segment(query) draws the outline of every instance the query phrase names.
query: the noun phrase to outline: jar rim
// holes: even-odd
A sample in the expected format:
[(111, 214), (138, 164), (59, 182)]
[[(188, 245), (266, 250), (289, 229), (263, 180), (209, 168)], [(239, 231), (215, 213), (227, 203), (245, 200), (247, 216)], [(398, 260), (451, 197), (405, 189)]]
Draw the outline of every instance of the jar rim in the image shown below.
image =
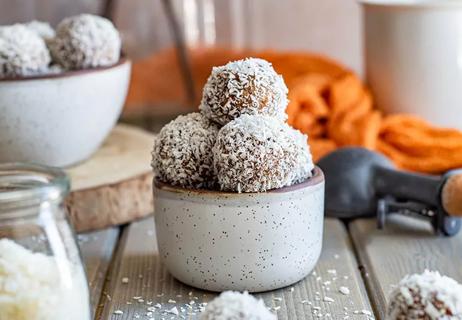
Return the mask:
[(9, 207), (14, 206), (33, 205), (48, 201), (60, 201), (67, 195), (70, 189), (70, 185), (69, 178), (63, 170), (57, 168), (34, 164), (14, 163), (0, 164), (0, 209), (5, 206)]

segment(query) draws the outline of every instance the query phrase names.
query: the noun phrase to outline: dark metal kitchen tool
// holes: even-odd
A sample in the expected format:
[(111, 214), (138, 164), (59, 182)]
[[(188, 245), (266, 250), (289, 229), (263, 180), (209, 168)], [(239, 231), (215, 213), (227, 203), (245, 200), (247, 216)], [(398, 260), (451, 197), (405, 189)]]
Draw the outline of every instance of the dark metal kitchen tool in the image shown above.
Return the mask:
[(415, 216), (430, 221), (435, 232), (449, 236), (457, 234), (461, 227), (461, 218), (450, 216), (443, 206), (441, 199), (442, 188), (451, 176), (455, 174), (460, 174), (460, 171), (453, 171), (441, 176), (419, 174), (397, 170), (389, 159), (378, 153), (362, 148), (341, 148), (322, 158), (318, 163), (326, 177), (326, 215), (341, 218), (353, 218), (377, 215), (378, 227), (383, 227), (388, 213), (396, 213)]

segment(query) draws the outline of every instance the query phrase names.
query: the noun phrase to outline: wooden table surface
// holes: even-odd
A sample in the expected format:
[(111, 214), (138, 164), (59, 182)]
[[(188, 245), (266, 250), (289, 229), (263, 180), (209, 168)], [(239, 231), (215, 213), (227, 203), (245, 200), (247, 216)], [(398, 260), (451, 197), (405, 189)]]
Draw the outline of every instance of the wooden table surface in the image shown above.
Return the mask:
[[(462, 282), (462, 233), (452, 239), (434, 236), (428, 223), (410, 218), (395, 216), (388, 220), (386, 230), (376, 230), (375, 220), (361, 219), (346, 225), (340, 221), (330, 218), (326, 219), (322, 255), (313, 273), (293, 286), (259, 295), (280, 319), (385, 319), (384, 315), (388, 296), (393, 286), (406, 274), (420, 272), (427, 268), (437, 270)], [(153, 218), (149, 217), (120, 228), (115, 228), (79, 235), (79, 239), (90, 282), (92, 303), (96, 319), (113, 319), (117, 320), (140, 319), (198, 319), (201, 310), (216, 294), (195, 289), (180, 283), (171, 277), (159, 261)], [(349, 295), (339, 292), (340, 287), (349, 288)], [(174, 306), (180, 313), (176, 316)]]

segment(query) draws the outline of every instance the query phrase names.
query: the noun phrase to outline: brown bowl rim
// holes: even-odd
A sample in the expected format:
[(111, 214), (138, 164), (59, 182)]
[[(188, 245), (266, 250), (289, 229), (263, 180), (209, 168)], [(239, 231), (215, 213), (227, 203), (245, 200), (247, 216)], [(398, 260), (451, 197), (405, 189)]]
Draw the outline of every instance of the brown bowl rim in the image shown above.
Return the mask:
[(63, 72), (57, 73), (38, 75), (18, 77), (14, 77), (0, 78), (0, 83), (5, 82), (20, 82), (32, 80), (44, 80), (51, 79), (66, 78), (83, 75), (95, 73), (119, 67), (120, 66), (132, 62), (129, 58), (125, 56), (121, 56), (118, 62), (112, 65), (78, 70), (68, 70)]
[(224, 191), (203, 189), (189, 189), (171, 185), (167, 183), (163, 182), (156, 178), (153, 179), (153, 184), (156, 189), (177, 193), (184, 193), (189, 194), (193, 193), (201, 195), (208, 195), (243, 196), (249, 196), (286, 193), (295, 191), (309, 187), (317, 185), (324, 182), (325, 180), (323, 171), (316, 165), (313, 170), (313, 176), (302, 182), (294, 185), (288, 186), (282, 188), (269, 190), (265, 192), (259, 192), (241, 193)]

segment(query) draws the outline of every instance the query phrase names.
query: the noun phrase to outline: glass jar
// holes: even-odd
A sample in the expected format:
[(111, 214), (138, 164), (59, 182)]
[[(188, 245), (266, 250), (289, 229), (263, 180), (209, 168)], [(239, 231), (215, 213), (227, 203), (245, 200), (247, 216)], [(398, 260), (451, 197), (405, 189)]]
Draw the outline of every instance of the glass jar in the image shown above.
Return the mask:
[(63, 200), (69, 191), (69, 180), (62, 170), (36, 166), (16, 164), (0, 164), (0, 320), (34, 319), (61, 320), (90, 320), (91, 317), (88, 286), (75, 235), (66, 215)]
[[(312, 62), (304, 62), (303, 57), (313, 53), (326, 55), (360, 73), (362, 69), (361, 32), (361, 12), (356, 0), (221, 0), (176, 0), (162, 1), (140, 0), (134, 1), (104, 0), (113, 3), (112, 18), (123, 35), (124, 49), (133, 60), (132, 79), (124, 113), (124, 121), (144, 119), (135, 123), (151, 129), (161, 120), (169, 120), (178, 114), (197, 110), (202, 94), (202, 89), (213, 67), (225, 64), (230, 61), (252, 56), (262, 57), (272, 62), (278, 72), (283, 74), (286, 81), (310, 67)], [(179, 50), (178, 42), (182, 43), (186, 50)], [(299, 55), (294, 57), (286, 53)]]

